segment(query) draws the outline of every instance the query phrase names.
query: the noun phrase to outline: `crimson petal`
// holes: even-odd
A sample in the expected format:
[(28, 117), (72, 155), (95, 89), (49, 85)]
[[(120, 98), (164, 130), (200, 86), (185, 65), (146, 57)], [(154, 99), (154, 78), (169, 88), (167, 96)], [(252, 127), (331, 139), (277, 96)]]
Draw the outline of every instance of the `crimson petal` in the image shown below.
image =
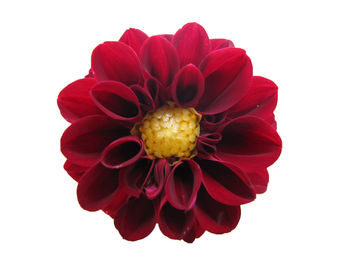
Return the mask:
[(148, 37), (145, 33), (138, 29), (131, 28), (127, 30), (123, 33), (123, 34), (119, 41), (124, 43), (131, 47), (138, 55), (140, 48), (141, 47), (143, 43)]
[(266, 191), (269, 180), (269, 176), (268, 172), (266, 168), (262, 168), (264, 169), (254, 169), (254, 171), (248, 171), (246, 172), (252, 184), (252, 186), (257, 194), (261, 194), (265, 192)]
[(145, 82), (145, 88), (151, 96), (154, 102), (155, 106), (158, 106), (159, 100), (160, 95), (159, 97), (160, 90), (162, 90), (162, 85), (159, 81), (152, 77), (149, 77)]
[(201, 128), (207, 132), (216, 132), (220, 131), (221, 127), (228, 121), (227, 114), (226, 112), (222, 112), (224, 113), (220, 113), (212, 115), (204, 115), (201, 121)]
[(115, 140), (129, 134), (129, 130), (121, 125), (117, 122), (104, 115), (95, 115), (93, 116), (88, 116), (78, 120), (66, 129), (61, 138), (61, 150), (64, 156), (70, 161), (78, 165), (88, 167), (95, 164), (99, 159), (105, 147)]
[(255, 168), (266, 168), (277, 160), (281, 152), (282, 142), (275, 129), (265, 121), (256, 117), (250, 116), (244, 116), (231, 120), (226, 126), (222, 132), (223, 139), (217, 144), (217, 156), (221, 159), (231, 163), (245, 171)]
[(188, 23), (178, 30), (174, 36), (172, 41), (178, 53), (180, 61), (180, 65), (181, 67), (187, 64), (192, 63), (197, 66), (198, 66), (202, 59), (209, 53), (210, 49), (210, 44), (208, 36), (204, 28), (200, 25), (196, 23)]
[(202, 169), (203, 177), (203, 183), (209, 195), (217, 201), (224, 204), (231, 205), (239, 205), (253, 201), (255, 199), (255, 195), (254, 191), (249, 187), (251, 182), (245, 182), (243, 173), (239, 169), (225, 166), (224, 162), (219, 163), (219, 162), (211, 160), (206, 160), (202, 159), (197, 161)]
[(211, 47), (211, 51), (213, 51), (219, 49), (231, 47), (234, 47), (234, 45), (232, 41), (231, 40), (223, 39), (210, 39)]
[(137, 197), (139, 197), (143, 190), (144, 185), (146, 180), (152, 173), (154, 165), (154, 160), (152, 160), (147, 158), (143, 158), (131, 165), (120, 170), (120, 182), (123, 187), (125, 187), (126, 191), (131, 195)]
[(128, 136), (121, 138), (114, 141), (106, 147), (102, 154), (101, 161), (106, 167), (111, 168), (120, 168), (125, 167), (135, 162), (140, 158), (144, 151), (143, 142), (141, 139), (136, 136)]
[(90, 96), (90, 91), (92, 87), (96, 84), (96, 80), (91, 78), (87, 78), (85, 79), (81, 79), (74, 82), (65, 87), (60, 93), (57, 100), (58, 106), (63, 117), (69, 122), (73, 122), (85, 116), (99, 114), (103, 113), (96, 107)]
[(68, 160), (67, 159), (64, 165), (64, 168), (67, 172), (75, 181), (79, 182), (80, 179), (89, 167), (86, 167), (78, 165), (73, 163)]
[(109, 204), (116, 195), (118, 190), (119, 182), (119, 170), (111, 169), (105, 167), (99, 163), (98, 164), (89, 169), (84, 175), (79, 182), (78, 186), (77, 191), (78, 200), (82, 208), (89, 211), (96, 211), (105, 207)]
[(277, 97), (278, 87), (272, 81), (262, 77), (258, 77), (254, 76), (252, 84), (243, 98), (229, 110), (229, 115), (232, 117), (236, 117), (244, 115), (251, 115), (259, 117), (272, 125), (275, 123), (274, 116), (273, 112), (277, 104)]
[(182, 68), (177, 74), (171, 88), (172, 96), (173, 100), (180, 106), (185, 108), (198, 106), (197, 105), (203, 94), (204, 90), (204, 79), (201, 73), (197, 67), (192, 64), (189, 64)]
[(206, 191), (202, 186), (198, 193), (198, 196), (196, 204), (194, 207), (194, 214), (202, 228), (212, 233), (219, 234), (226, 233), (232, 231), (237, 225), (239, 221), (241, 212), (240, 210), (240, 206), (231, 206), (223, 204), (214, 200)]
[(201, 133), (199, 137), (197, 138), (205, 142), (215, 144), (219, 142), (222, 138), (222, 135), (220, 133), (214, 132), (210, 133), (209, 132), (205, 133)]
[(120, 82), (110, 81), (104, 81), (97, 83), (91, 91), (91, 95), (93, 100), (98, 107), (106, 114), (112, 118), (119, 120), (131, 122), (135, 122), (140, 119), (141, 115), (140, 105), (137, 97), (132, 89)]
[(205, 114), (215, 114), (223, 112), (230, 108), (244, 96), (251, 84), (252, 74), (252, 67), (251, 62), (244, 50), (236, 48), (226, 48), (211, 52), (202, 62), (200, 65), (201, 70), (205, 79), (205, 91), (200, 101), (198, 108), (199, 111)]
[(152, 199), (156, 198), (160, 194), (163, 189), (165, 182), (165, 178), (167, 178), (170, 172), (171, 168), (169, 164), (166, 159), (162, 158), (163, 159), (158, 159), (155, 163), (154, 167), (153, 172), (148, 178), (148, 179), (145, 183), (145, 193), (147, 197), (147, 198)]
[(139, 84), (143, 82), (142, 68), (139, 60), (135, 52), (130, 47), (125, 44), (121, 42), (106, 42), (101, 44), (95, 48), (92, 54), (92, 68), (95, 74), (96, 79), (100, 81), (106, 80), (110, 80), (119, 81), (127, 85)]
[(165, 202), (162, 206), (159, 213), (159, 227), (162, 233), (166, 236), (172, 239), (182, 239), (187, 233), (191, 228), (194, 222), (194, 219), (192, 210), (188, 211), (179, 210), (173, 207), (169, 202)]
[(191, 209), (195, 202), (198, 190), (201, 184), (202, 178), (201, 168), (199, 166), (196, 162), (190, 159), (191, 160), (183, 160), (174, 166), (171, 173), (168, 178), (166, 183), (165, 190), (167, 200), (176, 208), (182, 210), (187, 210)]
[(160, 34), (162, 35), (157, 35), (163, 37), (169, 41), (170, 42), (172, 42), (173, 36), (172, 34)]
[(151, 95), (148, 90), (138, 85), (134, 85), (130, 87), (137, 97), (139, 101), (141, 110), (145, 113), (147, 112), (155, 109), (155, 104)]
[(201, 158), (206, 156), (210, 156), (215, 154), (217, 150), (216, 147), (216, 146), (202, 140), (202, 138), (198, 137), (197, 142), (197, 144), (198, 156)]
[(116, 214), (114, 218), (114, 223), (119, 232), (124, 239), (131, 241), (135, 241), (143, 238), (149, 235), (153, 230), (155, 226), (156, 222), (156, 218), (155, 209), (152, 201), (147, 199), (145, 196), (141, 196), (141, 197), (137, 199), (131, 198)]
[(192, 227), (188, 230), (183, 238), (184, 241), (188, 243), (193, 243), (195, 239), (200, 237), (205, 231), (199, 224), (197, 221), (195, 221)]
[(165, 87), (169, 86), (178, 70), (179, 66), (178, 58), (175, 49), (170, 42), (166, 39), (162, 37), (158, 36), (153, 36), (146, 40), (141, 48), (140, 53), (140, 57), (144, 67), (147, 72), (152, 76), (159, 80), (162, 84)]

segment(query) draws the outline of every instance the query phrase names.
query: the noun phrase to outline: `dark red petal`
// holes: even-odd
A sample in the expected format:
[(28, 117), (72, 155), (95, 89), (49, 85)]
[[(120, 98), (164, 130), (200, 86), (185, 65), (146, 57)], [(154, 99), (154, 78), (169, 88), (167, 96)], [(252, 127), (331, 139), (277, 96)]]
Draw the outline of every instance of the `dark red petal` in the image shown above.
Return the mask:
[(251, 182), (247, 183), (244, 179), (244, 174), (239, 169), (225, 166), (223, 162), (220, 163), (215, 161), (209, 160), (204, 160), (202, 159), (197, 161), (202, 169), (203, 177), (203, 183), (208, 193), (217, 201), (224, 204), (231, 205), (239, 205), (247, 203), (253, 201), (255, 198), (255, 193), (249, 186)]
[(96, 163), (99, 159), (105, 147), (115, 140), (129, 134), (129, 130), (121, 125), (117, 122), (104, 115), (96, 115), (92, 116), (88, 116), (78, 120), (66, 129), (61, 138), (61, 151), (68, 160), (79, 165), (88, 167)]
[(131, 47), (138, 55), (140, 48), (141, 47), (143, 43), (148, 37), (145, 33), (138, 29), (131, 28), (127, 30), (126, 30), (122, 36), (119, 41), (124, 43)]
[(58, 106), (63, 117), (69, 122), (73, 122), (85, 116), (99, 114), (103, 114), (96, 106), (92, 100), (90, 96), (90, 91), (92, 87), (96, 84), (96, 80), (91, 78), (87, 78), (85, 79), (81, 79), (74, 82), (65, 87), (60, 93), (57, 100)]
[(143, 190), (145, 183), (146, 179), (148, 178), (152, 175), (154, 164), (154, 160), (149, 159), (147, 158), (143, 158), (141, 159), (135, 163), (127, 167), (121, 169), (120, 174), (120, 183), (126, 190), (130, 195), (137, 197), (143, 192)]
[(215, 114), (223, 112), (231, 107), (236, 103), (244, 96), (251, 84), (252, 74), (252, 67), (251, 62), (244, 50), (236, 48), (226, 48), (211, 52), (201, 63), (200, 68), (205, 79), (205, 91), (200, 101), (198, 108), (199, 111), (208, 114)]
[(163, 159), (158, 159), (155, 163), (154, 169), (153, 170), (153, 174), (150, 175), (145, 183), (145, 193), (147, 197), (147, 198), (152, 199), (156, 198), (162, 191), (165, 183), (165, 179), (169, 176), (171, 169), (170, 165), (169, 164), (166, 159), (162, 158)]
[(205, 133), (201, 133), (197, 140), (200, 140), (209, 143), (214, 144), (218, 143), (222, 138), (222, 135), (220, 133), (216, 132), (207, 132)]
[(130, 87), (137, 97), (140, 105), (140, 107), (143, 112), (143, 113), (147, 113), (147, 112), (155, 109), (155, 104), (152, 97), (147, 89), (144, 88), (138, 85), (134, 85)]
[(91, 96), (96, 105), (106, 114), (112, 118), (118, 120), (126, 121), (130, 122), (134, 122), (141, 118), (141, 114), (140, 105), (137, 97), (133, 91), (127, 86), (120, 82), (110, 81), (105, 81), (97, 83), (91, 91)]
[(79, 181), (83, 175), (89, 167), (84, 167), (73, 163), (68, 160), (67, 159), (64, 165), (64, 168), (67, 172), (75, 181), (79, 182)]
[(78, 185), (77, 192), (78, 200), (82, 208), (89, 211), (96, 211), (105, 207), (115, 196), (117, 192), (119, 184), (119, 178), (118, 176), (119, 170), (111, 169), (105, 167), (99, 163), (87, 171), (81, 179)]
[(237, 225), (239, 221), (240, 217), (240, 206), (231, 206), (223, 204), (214, 200), (206, 191), (202, 186), (198, 193), (198, 196), (196, 204), (194, 207), (194, 214), (202, 228), (212, 233), (219, 234), (226, 233), (232, 231)]
[(173, 169), (166, 182), (165, 191), (166, 197), (169, 202), (176, 208), (182, 210), (187, 210), (191, 209), (195, 202), (198, 190), (201, 184), (202, 176), (201, 169), (197, 163), (192, 160), (183, 160), (175, 165)]
[(182, 239), (191, 228), (194, 222), (194, 219), (192, 210), (188, 211), (179, 210), (175, 208), (169, 203), (165, 202), (162, 206), (160, 210), (159, 217), (159, 227), (162, 233), (166, 236), (172, 239)]
[(202, 138), (198, 138), (197, 140), (197, 144), (198, 156), (201, 158), (206, 156), (210, 156), (215, 154), (217, 150), (215, 145), (209, 143), (202, 140)]
[(220, 131), (222, 126), (228, 121), (227, 114), (226, 112), (222, 112), (224, 113), (220, 113), (213, 115), (206, 115), (202, 116), (202, 119), (200, 125), (201, 125), (201, 129), (207, 132), (218, 132)]
[(232, 41), (231, 40), (223, 39), (210, 39), (211, 47), (211, 51), (213, 51), (219, 49), (231, 47), (234, 47), (234, 45)]
[(266, 191), (269, 180), (269, 176), (268, 172), (266, 168), (262, 168), (264, 169), (255, 169), (252, 171), (246, 171), (247, 175), (249, 178), (252, 184), (252, 186), (257, 194), (261, 194), (265, 192)]
[(181, 67), (187, 64), (191, 63), (198, 66), (202, 59), (209, 53), (210, 49), (210, 44), (208, 36), (204, 28), (200, 25), (196, 23), (188, 23), (178, 30), (174, 36), (172, 41), (178, 53), (180, 61), (180, 65)]
[(131, 198), (116, 214), (114, 218), (114, 223), (119, 232), (124, 239), (131, 241), (135, 241), (143, 238), (149, 235), (153, 230), (155, 226), (156, 222), (155, 208), (151, 200), (148, 200), (146, 197), (142, 196), (137, 199)]
[(232, 117), (236, 117), (244, 115), (251, 115), (256, 116), (266, 121), (271, 124), (275, 124), (274, 116), (273, 112), (276, 106), (277, 102), (277, 94), (278, 88), (275, 83), (270, 80), (266, 79), (262, 77), (258, 77), (254, 76), (252, 84), (245, 96), (236, 104), (229, 110), (229, 115)]
[(162, 85), (159, 81), (152, 77), (146, 79), (144, 88), (148, 91), (152, 98), (154, 102), (156, 108), (158, 106), (159, 102), (159, 95), (161, 88), (162, 90)]
[(121, 42), (106, 42), (101, 44), (95, 48), (92, 54), (92, 68), (95, 74), (96, 79), (100, 81), (106, 80), (110, 80), (119, 81), (127, 85), (130, 85), (142, 83), (143, 80), (142, 69), (140, 62), (135, 52), (130, 47), (125, 44)]
[(191, 107), (195, 107), (198, 103), (203, 94), (204, 90), (204, 79), (201, 73), (197, 67), (192, 64), (188, 64), (180, 70), (176, 76), (174, 81), (171, 87), (172, 98), (178, 105), (186, 108)]
[(223, 139), (217, 144), (217, 156), (221, 159), (231, 163), (245, 171), (254, 169), (255, 168), (266, 168), (277, 160), (281, 152), (282, 142), (275, 129), (265, 121), (256, 117), (250, 116), (235, 118), (226, 126), (222, 132)]
[(94, 73), (92, 69), (90, 68), (89, 72), (88, 73), (85, 77), (86, 78), (95, 78), (94, 75)]
[(185, 236), (183, 238), (184, 241), (188, 243), (193, 243), (195, 239), (200, 237), (205, 231), (199, 224), (196, 220), (190, 230), (186, 232)]
[(158, 36), (153, 36), (146, 40), (141, 48), (140, 53), (140, 57), (143, 64), (145, 70), (152, 76), (159, 80), (165, 87), (169, 86), (178, 70), (179, 66), (178, 58), (175, 49), (169, 41), (162, 37)]
[(160, 34), (162, 35), (157, 35), (163, 37), (169, 41), (172, 42), (173, 36), (172, 34)]
[(125, 167), (132, 164), (138, 160), (139, 160), (142, 155), (144, 151), (143, 141), (136, 136), (128, 136), (120, 138), (114, 141), (106, 147), (102, 154), (101, 161), (102, 164), (109, 168), (120, 168)]

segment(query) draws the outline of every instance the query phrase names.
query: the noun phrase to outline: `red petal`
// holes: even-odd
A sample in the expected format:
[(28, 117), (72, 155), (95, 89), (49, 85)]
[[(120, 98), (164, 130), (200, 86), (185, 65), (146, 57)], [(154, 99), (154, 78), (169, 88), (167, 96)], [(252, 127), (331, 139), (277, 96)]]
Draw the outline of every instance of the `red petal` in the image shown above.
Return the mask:
[(188, 210), (192, 208), (196, 199), (197, 192), (201, 184), (202, 178), (201, 170), (198, 164), (192, 160), (183, 160), (177, 164), (176, 164), (168, 178), (166, 182), (165, 191), (166, 197), (169, 202), (176, 208), (182, 210)]
[(223, 39), (210, 39), (211, 47), (211, 51), (212, 51), (224, 48), (233, 47), (234, 47), (234, 45), (232, 41), (231, 40)]
[(192, 226), (194, 222), (194, 218), (193, 215), (192, 210), (188, 211), (188, 212), (174, 208), (170, 203), (166, 202), (162, 206), (160, 210), (159, 217), (159, 227), (162, 233), (166, 236), (172, 239), (181, 239), (185, 236), (187, 232)]
[(82, 118), (75, 122), (69, 127), (64, 132), (61, 139), (61, 151), (68, 160), (79, 165), (88, 167), (96, 163), (99, 159), (105, 147), (113, 141), (129, 134), (129, 130), (127, 128), (123, 127), (117, 122), (104, 115), (95, 115)]
[(243, 97), (251, 84), (252, 74), (252, 66), (250, 60), (244, 50), (236, 48), (226, 48), (211, 52), (201, 63), (200, 68), (205, 79), (205, 91), (200, 101), (198, 108), (199, 111), (208, 114), (214, 114), (223, 112), (231, 107)]
[(151, 176), (153, 171), (154, 164), (154, 160), (152, 160), (147, 158), (143, 158), (131, 165), (120, 170), (120, 182), (121, 184), (126, 190), (129, 194), (134, 196), (137, 197), (143, 192), (144, 186), (147, 178)]
[(264, 120), (271, 124), (275, 124), (274, 116), (273, 112), (276, 106), (277, 102), (277, 95), (278, 87), (270, 80), (266, 79), (262, 77), (258, 77), (254, 76), (252, 84), (245, 96), (235, 105), (229, 110), (229, 116), (236, 117), (244, 115), (251, 115), (259, 117)]
[(143, 43), (148, 37), (145, 33), (138, 29), (131, 28), (127, 30), (126, 30), (122, 36), (119, 41), (124, 43), (131, 47), (138, 55), (140, 48), (141, 47)]
[(196, 218), (203, 229), (207, 230), (212, 233), (219, 234), (226, 233), (232, 231), (237, 225), (239, 221), (240, 217), (240, 206), (231, 206), (220, 203), (211, 198), (204, 188), (199, 189), (197, 201), (194, 207), (194, 213)]
[(193, 243), (195, 239), (200, 237), (205, 231), (199, 224), (196, 220), (190, 230), (186, 232), (185, 236), (183, 238), (184, 241), (188, 243)]
[(67, 121), (72, 122), (81, 118), (85, 116), (99, 114), (103, 113), (96, 107), (90, 96), (90, 91), (92, 87), (96, 84), (96, 80), (91, 78), (87, 78), (85, 79), (81, 79), (74, 82), (65, 87), (60, 93), (57, 100), (58, 106), (62, 115)]
[(85, 77), (86, 78), (95, 78), (94, 75), (94, 73), (92, 69), (90, 68), (89, 72), (88, 73)]
[(246, 116), (234, 119), (226, 126), (222, 132), (223, 139), (217, 144), (217, 156), (221, 159), (227, 161), (244, 170), (251, 170), (255, 168), (266, 168), (277, 160), (281, 152), (282, 142), (275, 129), (266, 122), (261, 119), (251, 116)]
[(226, 111), (222, 113), (220, 113), (213, 115), (206, 115), (202, 116), (202, 119), (200, 124), (202, 129), (207, 132), (217, 132), (228, 120)]
[(174, 36), (172, 41), (178, 53), (180, 61), (180, 65), (181, 67), (187, 64), (192, 63), (197, 66), (198, 66), (202, 59), (209, 53), (210, 49), (210, 44), (208, 36), (204, 28), (200, 25), (196, 23), (188, 23), (178, 30)]
[(169, 41), (162, 37), (158, 36), (153, 36), (146, 40), (141, 48), (140, 53), (140, 57), (144, 67), (147, 72), (152, 76), (159, 80), (162, 84), (165, 87), (169, 86), (178, 70), (179, 66), (177, 54), (175, 49)]
[(178, 105), (186, 108), (191, 107), (195, 107), (198, 103), (203, 94), (204, 90), (204, 79), (201, 73), (195, 65), (189, 64), (184, 67), (180, 70), (176, 76), (171, 88), (172, 96), (173, 99)]
[(162, 86), (160, 82), (154, 78), (148, 78), (145, 82), (145, 89), (148, 91), (152, 98), (155, 104), (155, 106), (158, 106), (159, 100), (159, 90), (160, 90)]
[(141, 198), (136, 199), (132, 198), (117, 212), (114, 218), (114, 223), (119, 232), (124, 239), (131, 241), (135, 241), (143, 238), (149, 235), (153, 230), (155, 226), (156, 222), (156, 218), (154, 206), (151, 200), (149, 200), (143, 196), (139, 197)]
[(172, 34), (160, 34), (162, 35), (157, 35), (163, 37), (169, 41), (170, 42), (172, 42), (173, 36)]
[(147, 113), (147, 112), (155, 109), (155, 104), (152, 97), (147, 89), (144, 88), (138, 85), (134, 85), (130, 87), (137, 97), (140, 104), (140, 107), (143, 112), (143, 113)]
[(90, 168), (81, 166), (78, 165), (73, 163), (68, 160), (67, 160), (64, 165), (64, 168), (67, 172), (75, 181), (79, 182), (80, 179), (86, 171), (86, 170)]
[(202, 140), (202, 138), (198, 137), (197, 142), (197, 144), (198, 156), (202, 158), (202, 157), (214, 155), (216, 152), (217, 151), (216, 146)]
[(155, 163), (154, 169), (153, 170), (153, 174), (150, 175), (145, 183), (145, 193), (147, 197), (147, 198), (152, 199), (156, 198), (162, 191), (165, 183), (165, 178), (168, 178), (171, 168), (166, 159), (162, 158), (163, 159), (158, 159)]
[(111, 202), (116, 195), (118, 189), (119, 183), (118, 170), (108, 169), (99, 163), (87, 171), (81, 179), (78, 185), (77, 192), (78, 200), (82, 208), (89, 211), (96, 211), (103, 208)]
[(204, 160), (202, 159), (197, 161), (202, 169), (203, 177), (203, 183), (208, 193), (217, 201), (224, 204), (231, 205), (239, 205), (253, 201), (255, 199), (255, 195), (253, 191), (244, 180), (240, 179), (244, 177), (243, 173), (240, 170), (231, 168), (225, 166), (223, 162), (220, 163), (215, 161), (209, 160)]
[(266, 191), (269, 180), (269, 176), (268, 172), (266, 168), (262, 168), (264, 169), (255, 169), (254, 171), (250, 171), (246, 172), (252, 184), (252, 186), (257, 194), (261, 194), (265, 192)]
[(141, 139), (136, 136), (126, 136), (128, 137), (123, 137), (114, 141), (106, 147), (102, 154), (101, 161), (106, 167), (111, 168), (116, 168), (114, 169), (125, 167), (139, 160), (144, 151), (143, 142)]
[(222, 136), (221, 134), (216, 132), (211, 132), (213, 133), (201, 133), (199, 137), (198, 136), (198, 140), (202, 140), (201, 141), (209, 143), (214, 144), (218, 143), (222, 138)]
[(102, 111), (113, 119), (131, 122), (135, 122), (141, 118), (141, 112), (139, 102), (137, 97), (133, 91), (127, 86), (120, 82), (110, 81), (104, 81), (98, 83), (91, 91), (92, 98), (95, 103)]
[(110, 80), (119, 81), (127, 85), (137, 84), (142, 83), (143, 79), (142, 72), (142, 68), (139, 60), (136, 54), (130, 47), (125, 44), (121, 42), (106, 42), (101, 44), (95, 48), (92, 54), (92, 68), (95, 74), (96, 79), (100, 81), (106, 80)]

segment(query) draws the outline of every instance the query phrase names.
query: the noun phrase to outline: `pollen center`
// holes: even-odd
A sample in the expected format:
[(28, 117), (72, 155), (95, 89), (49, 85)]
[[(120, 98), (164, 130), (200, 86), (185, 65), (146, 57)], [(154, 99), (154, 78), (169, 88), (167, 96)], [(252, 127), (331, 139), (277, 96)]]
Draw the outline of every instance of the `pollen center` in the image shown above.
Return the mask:
[(196, 149), (197, 136), (200, 134), (200, 127), (199, 123), (202, 116), (192, 108), (182, 108), (171, 102), (168, 102), (153, 112), (149, 112), (140, 123), (136, 124), (132, 130), (132, 134), (141, 136), (145, 146), (145, 150), (148, 156), (152, 158), (169, 158), (173, 157), (182, 158), (192, 158), (197, 154)]

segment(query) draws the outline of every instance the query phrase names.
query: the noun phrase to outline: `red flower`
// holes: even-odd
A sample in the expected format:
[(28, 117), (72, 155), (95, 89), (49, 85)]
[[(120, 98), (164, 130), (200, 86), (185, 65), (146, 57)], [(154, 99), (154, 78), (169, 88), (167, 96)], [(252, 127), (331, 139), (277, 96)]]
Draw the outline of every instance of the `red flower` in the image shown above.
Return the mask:
[(267, 167), (275, 162), (281, 151), (281, 141), (276, 131), (276, 124), (273, 112), (277, 102), (277, 86), (270, 80), (252, 75), (252, 64), (245, 51), (235, 47), (231, 41), (223, 39), (209, 39), (204, 29), (194, 22), (186, 25), (173, 35), (161, 35), (149, 37), (138, 29), (128, 29), (118, 41), (106, 42), (96, 47), (92, 54), (92, 63), (89, 75), (68, 85), (58, 96), (58, 105), (62, 115), (71, 125), (64, 133), (61, 140), (61, 151), (67, 159), (64, 168), (78, 183), (77, 195), (80, 205), (88, 211), (102, 210), (114, 218), (115, 226), (126, 240), (139, 240), (150, 234), (157, 222), (162, 233), (172, 239), (182, 239), (190, 243), (207, 231), (218, 234), (229, 232), (235, 228), (240, 218), (240, 205), (253, 201), (256, 195), (265, 192), (268, 182)]

